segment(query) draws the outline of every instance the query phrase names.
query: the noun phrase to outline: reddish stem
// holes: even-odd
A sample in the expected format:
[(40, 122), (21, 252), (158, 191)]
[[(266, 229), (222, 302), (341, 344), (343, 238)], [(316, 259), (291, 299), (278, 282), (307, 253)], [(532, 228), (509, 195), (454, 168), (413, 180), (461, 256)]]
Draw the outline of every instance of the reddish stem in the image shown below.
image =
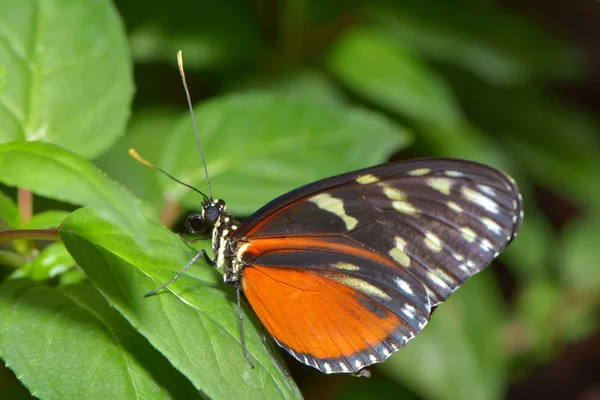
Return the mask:
[(57, 228), (53, 229), (49, 229), (41, 230), (43, 229), (21, 230), (14, 230), (4, 231), (0, 232), (0, 241), (29, 240), (45, 240), (60, 241), (60, 236)]
[(23, 188), (19, 188), (17, 194), (18, 207), (21, 219), (21, 224), (23, 225), (27, 223), (31, 219), (33, 215), (33, 195), (31, 191)]

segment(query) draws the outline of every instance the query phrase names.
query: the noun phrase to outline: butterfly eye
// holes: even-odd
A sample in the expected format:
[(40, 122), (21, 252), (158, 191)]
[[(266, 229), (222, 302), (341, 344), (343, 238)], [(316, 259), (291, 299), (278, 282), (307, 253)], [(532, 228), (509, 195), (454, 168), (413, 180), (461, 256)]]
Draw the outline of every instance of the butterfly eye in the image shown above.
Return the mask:
[(221, 208), (217, 205), (211, 205), (204, 209), (204, 221), (211, 226), (215, 224), (217, 221), (221, 212)]
[(206, 228), (205, 219), (201, 213), (192, 213), (186, 217), (185, 224), (186, 228), (190, 233), (195, 234), (201, 234), (205, 232)]

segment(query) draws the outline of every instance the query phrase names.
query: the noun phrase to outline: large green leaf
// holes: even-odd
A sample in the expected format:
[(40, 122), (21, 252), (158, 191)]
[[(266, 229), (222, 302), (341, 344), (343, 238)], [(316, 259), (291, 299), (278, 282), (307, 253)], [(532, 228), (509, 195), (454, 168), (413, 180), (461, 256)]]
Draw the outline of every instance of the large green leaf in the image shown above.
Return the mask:
[(6, 86), (7, 81), (6, 80), (6, 70), (5, 66), (0, 64), (0, 96), (3, 93)]
[[(408, 144), (410, 137), (401, 127), (382, 115), (362, 109), (350, 108), (277, 93), (252, 92), (228, 96), (201, 104), (196, 110), (199, 131), (207, 161), (214, 197), (227, 199), (230, 209), (237, 213), (247, 214), (287, 191), (318, 179), (385, 161), (389, 156)], [(168, 142), (161, 165), (175, 176), (204, 190), (206, 186), (204, 175), (189, 115), (184, 115)], [(179, 198), (190, 191), (180, 186), (166, 181), (167, 197)], [(198, 207), (200, 199), (193, 193), (182, 198), (188, 207)]]
[(150, 223), (148, 229), (152, 246), (142, 251), (136, 246), (133, 238), (100, 218), (92, 209), (76, 210), (63, 224), (60, 230), (61, 236), (70, 253), (111, 305), (121, 312), (130, 323), (203, 393), (214, 399), (233, 399), (296, 398), (300, 396), (294, 384), (279, 370), (262, 342), (254, 319), (245, 319), (245, 334), (246, 344), (256, 366), (252, 370), (244, 358), (240, 343), (239, 329), (233, 289), (222, 283), (217, 271), (200, 261), (165, 290), (149, 298), (143, 298), (144, 294), (169, 279), (195, 255), (175, 234), (160, 226)]
[(127, 47), (127, 40), (120, 20), (110, 0), (88, 0), (84, 8), (79, 0), (54, 0), (36, 1), (4, 0), (0, 17), (0, 58), (10, 73), (10, 82), (0, 100), (0, 143), (18, 140), (38, 140), (59, 144), (85, 157), (92, 157), (107, 149), (122, 132), (129, 114), (133, 91), (132, 70)]
[(140, 242), (144, 243), (145, 233), (145, 220), (141, 212), (138, 200), (127, 190), (113, 181), (88, 161), (55, 145), (39, 142), (13, 142), (0, 145), (0, 182), (12, 186), (23, 187), (43, 196), (79, 205), (91, 206), (100, 209), (103, 215), (128, 232), (136, 235)]
[(0, 356), (37, 398), (46, 399), (73, 399), (77, 398), (94, 399), (128, 399), (135, 398), (158, 399), (192, 399), (201, 397), (191, 383), (183, 376), (156, 350), (117, 312), (109, 306), (99, 293), (89, 284), (66, 286), (57, 289), (22, 280), (3, 282), (0, 288)]
[(332, 74), (359, 95), (405, 117), (450, 128), (462, 125), (462, 115), (447, 85), (439, 75), (425, 64), (401, 42), (380, 28), (359, 27), (345, 32), (333, 46), (327, 56), (327, 65)]
[(439, 306), (428, 325), (424, 328), (423, 332), (396, 355), (379, 367), (390, 375), (400, 380), (425, 398), (435, 400), (492, 399), (501, 399), (502, 395), (508, 357), (502, 337), (502, 324), (503, 316), (501, 304), (502, 300), (490, 274), (486, 272), (467, 283), (445, 303)]

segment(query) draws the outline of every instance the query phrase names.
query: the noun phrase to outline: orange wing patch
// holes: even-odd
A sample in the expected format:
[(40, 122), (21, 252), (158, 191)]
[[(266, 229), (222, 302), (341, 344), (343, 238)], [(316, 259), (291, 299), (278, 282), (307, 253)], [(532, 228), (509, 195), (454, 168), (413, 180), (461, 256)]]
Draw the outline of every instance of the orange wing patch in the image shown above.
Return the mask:
[(405, 340), (394, 338), (404, 323), (399, 317), (368, 297), (344, 285), (315, 272), (282, 267), (277, 268), (252, 265), (244, 269), (242, 276), (242, 288), (253, 309), (273, 337), (296, 358), (325, 372), (357, 372), (365, 366), (384, 359), (404, 344)]

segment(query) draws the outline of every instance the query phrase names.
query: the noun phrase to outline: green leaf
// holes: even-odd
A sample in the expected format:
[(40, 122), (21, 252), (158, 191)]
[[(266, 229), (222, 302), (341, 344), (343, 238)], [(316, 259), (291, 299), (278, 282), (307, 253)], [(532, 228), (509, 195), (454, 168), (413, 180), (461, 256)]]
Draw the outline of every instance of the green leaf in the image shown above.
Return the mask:
[(127, 41), (122, 24), (110, 0), (91, 0), (83, 8), (78, 0), (47, 0), (39, 2), (26, 2), (19, 0), (5, 0), (0, 15), (0, 29), (3, 38), (0, 42), (0, 58), (10, 73), (10, 83), (0, 100), (0, 143), (21, 140), (37, 140), (58, 144), (85, 157), (92, 157), (99, 154), (109, 147), (123, 131), (129, 114), (133, 90), (132, 68), (127, 47)]
[(564, 231), (562, 251), (556, 264), (560, 267), (561, 278), (568, 288), (591, 289), (600, 287), (600, 271), (598, 268), (598, 249), (600, 234), (600, 216), (594, 215), (579, 219), (569, 224)]
[(327, 65), (332, 74), (340, 80), (353, 91), (368, 100), (376, 103), (398, 114), (418, 121), (427, 122), (450, 128), (462, 124), (462, 115), (447, 85), (440, 76), (421, 61), (401, 42), (382, 30), (374, 28), (355, 28), (345, 32), (334, 45), (327, 56)]
[(6, 78), (6, 68), (3, 66), (5, 65), (0, 64), (0, 96), (3, 93), (6, 86), (7, 81)]
[(26, 229), (49, 229), (58, 228), (62, 222), (70, 213), (66, 211), (56, 210), (47, 210), (33, 215), (31, 219), (21, 228)]
[(76, 211), (67, 218), (60, 229), (61, 237), (73, 257), (108, 301), (180, 371), (191, 380), (197, 389), (211, 399), (229, 399), (300, 398), (299, 390), (277, 367), (261, 340), (255, 319), (245, 319), (245, 334), (246, 344), (256, 367), (251, 370), (245, 359), (240, 344), (238, 320), (233, 289), (224, 284), (216, 270), (200, 261), (166, 289), (147, 299), (143, 295), (174, 276), (195, 254), (175, 234), (156, 224), (149, 224), (148, 229), (152, 246), (141, 252), (131, 236), (102, 220), (93, 210), (84, 208)]
[[(382, 115), (362, 109), (343, 107), (275, 93), (253, 92), (233, 95), (203, 103), (195, 109), (197, 120), (202, 122), (198, 127), (208, 165), (214, 197), (227, 199), (229, 209), (240, 214), (249, 214), (272, 199), (290, 190), (321, 178), (380, 163), (409, 143), (411, 136), (401, 127)], [(205, 191), (206, 183), (189, 115), (184, 115), (170, 138), (160, 165), (180, 179)], [(198, 207), (200, 200), (198, 195), (170, 181), (162, 180), (166, 185), (168, 198), (182, 198), (187, 207)]]
[(13, 199), (4, 194), (5, 193), (0, 192), (0, 218), (4, 220), (8, 226), (14, 229), (18, 228), (20, 224), (20, 216), (16, 205)]
[(46, 280), (62, 274), (71, 268), (76, 264), (62, 243), (52, 243), (43, 249), (35, 260), (23, 268), (16, 271), (11, 276), (12, 279), (20, 278), (24, 277), (39, 281)]
[(141, 244), (145, 241), (145, 220), (140, 210), (139, 203), (127, 190), (113, 181), (86, 160), (57, 146), (40, 142), (13, 142), (0, 145), (0, 182), (12, 186), (24, 187), (39, 195), (67, 202), (73, 204), (90, 206), (100, 209), (105, 217), (126, 231), (136, 234)]
[(133, 329), (121, 315), (109, 306), (99, 293), (89, 284), (68, 286), (57, 289), (22, 280), (4, 282), (0, 287), (0, 356), (37, 398), (48, 399), (52, 398), (119, 399), (141, 398), (164, 399), (192, 399), (200, 397), (190, 382), (172, 367), (167, 360)]
[(472, 399), (502, 399), (508, 355), (502, 337), (502, 325), (503, 317), (501, 296), (490, 273), (486, 272), (475, 277), (461, 288), (445, 303), (439, 306), (434, 313), (431, 320), (421, 333), (403, 349), (380, 367), (383, 371), (401, 381), (425, 398), (439, 400)]
[(149, 109), (137, 110), (132, 117), (126, 135), (120, 138), (118, 142), (100, 157), (94, 161), (99, 167), (133, 192), (143, 202), (146, 215), (153, 220), (157, 220), (164, 200), (158, 178), (160, 173), (136, 161), (129, 156), (128, 152), (129, 148), (135, 148), (142, 157), (158, 164), (159, 156), (165, 148), (165, 143), (170, 137), (164, 132), (170, 132), (179, 120), (182, 111), (175, 112), (169, 109), (155, 108)]
[(552, 78), (569, 78), (581, 75), (583, 62), (582, 55), (572, 47), (553, 38), (530, 21), (518, 16), (506, 14), (494, 7), (475, 7), (435, 0), (422, 1), (416, 0), (407, 0), (390, 4), (372, 6), (373, 2), (367, 3), (367, 15), (393, 33), (396, 38), (432, 61), (454, 65), (495, 85), (513, 85), (528, 81)]

